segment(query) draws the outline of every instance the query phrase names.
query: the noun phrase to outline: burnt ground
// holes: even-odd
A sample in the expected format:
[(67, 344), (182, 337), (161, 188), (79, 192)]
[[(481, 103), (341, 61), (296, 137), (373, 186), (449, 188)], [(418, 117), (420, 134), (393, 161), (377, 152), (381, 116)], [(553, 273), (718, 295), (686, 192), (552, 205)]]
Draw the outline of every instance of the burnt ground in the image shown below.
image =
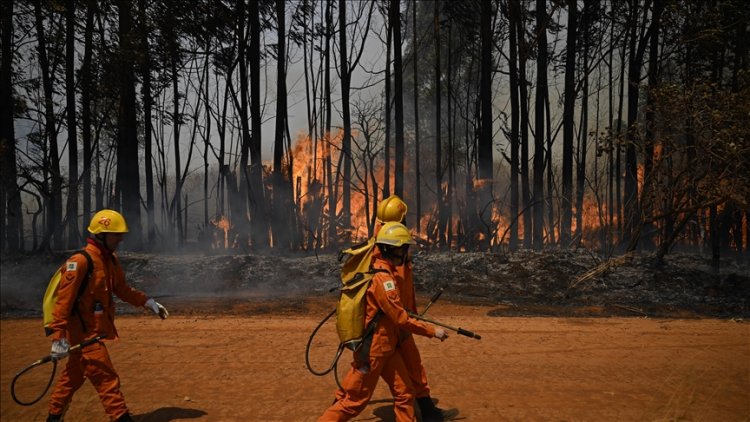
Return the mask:
[[(418, 253), (414, 256), (415, 282), (422, 307), (438, 289), (445, 289), (440, 301), (486, 306), (490, 316), (631, 316), (744, 319), (750, 314), (750, 266), (728, 259), (723, 260), (718, 272), (710, 266), (710, 257), (693, 254), (673, 253), (658, 267), (650, 254), (633, 254), (609, 259), (585, 250), (571, 251), (549, 250), (540, 252), (523, 250), (512, 253)], [(120, 257), (131, 284), (170, 306), (170, 311), (185, 314), (203, 313), (240, 315), (271, 312), (294, 313), (318, 306), (334, 306), (336, 299), (340, 264), (335, 254), (288, 257), (249, 255), (187, 254), (149, 254), (122, 252)], [(60, 252), (53, 254), (4, 256), (1, 265), (1, 296), (0, 317), (32, 317), (40, 315), (41, 301), (49, 277), (69, 253)], [(120, 313), (141, 312), (129, 306), (121, 306)]]

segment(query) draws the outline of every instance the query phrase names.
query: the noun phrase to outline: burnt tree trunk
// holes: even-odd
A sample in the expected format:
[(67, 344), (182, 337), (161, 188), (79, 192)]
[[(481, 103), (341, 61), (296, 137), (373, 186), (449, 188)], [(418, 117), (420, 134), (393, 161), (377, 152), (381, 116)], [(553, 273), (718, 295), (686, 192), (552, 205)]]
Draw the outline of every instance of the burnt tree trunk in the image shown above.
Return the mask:
[(129, 231), (128, 246), (135, 250), (140, 250), (142, 246), (141, 219), (140, 206), (141, 203), (136, 110), (135, 79), (133, 64), (134, 58), (131, 0), (118, 0), (119, 17), (120, 57), (120, 94), (118, 120), (117, 175), (117, 185), (121, 194), (122, 206), (122, 211), (128, 222)]

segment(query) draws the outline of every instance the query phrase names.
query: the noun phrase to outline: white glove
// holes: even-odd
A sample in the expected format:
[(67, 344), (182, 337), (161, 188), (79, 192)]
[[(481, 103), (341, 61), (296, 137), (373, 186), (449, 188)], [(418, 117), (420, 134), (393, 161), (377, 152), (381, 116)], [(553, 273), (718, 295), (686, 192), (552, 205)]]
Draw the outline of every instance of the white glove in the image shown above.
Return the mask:
[(169, 314), (165, 307), (160, 304), (150, 297), (145, 304), (145, 308), (152, 310), (156, 314), (162, 319), (166, 319), (169, 315)]
[(67, 339), (63, 338), (59, 340), (54, 340), (51, 347), (51, 356), (53, 360), (57, 360), (65, 358), (69, 353), (70, 348), (70, 344), (68, 343)]
[(441, 328), (436, 328), (435, 330), (436, 332), (435, 337), (442, 341), (443, 341), (448, 338), (448, 336), (445, 330)]

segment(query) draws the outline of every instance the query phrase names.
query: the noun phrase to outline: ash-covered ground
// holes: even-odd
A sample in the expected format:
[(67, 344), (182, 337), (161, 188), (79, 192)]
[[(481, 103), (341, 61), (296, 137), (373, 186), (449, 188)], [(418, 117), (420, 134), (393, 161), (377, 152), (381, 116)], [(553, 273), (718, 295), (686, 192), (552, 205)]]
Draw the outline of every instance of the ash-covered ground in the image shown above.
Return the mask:
[[(488, 307), (489, 316), (602, 316), (707, 317), (743, 319), (750, 315), (750, 264), (738, 264), (734, 259), (723, 259), (718, 272), (710, 266), (710, 257), (694, 254), (673, 254), (667, 256), (663, 265), (657, 267), (651, 254), (634, 254), (608, 259), (586, 250), (570, 251), (551, 250), (539, 251), (524, 250), (511, 253), (418, 253), (413, 256), (417, 293), (422, 307), (438, 289), (445, 289), (440, 300)], [(120, 257), (131, 284), (156, 298), (174, 313), (230, 313), (295, 312), (307, 309), (312, 305), (335, 306), (340, 264), (335, 254), (288, 257), (251, 255), (187, 254), (148, 254), (121, 252)], [(3, 318), (40, 316), (42, 298), (50, 276), (69, 254), (61, 252), (52, 254), (3, 256), (0, 265), (1, 314)], [(127, 313), (141, 311), (122, 304), (121, 311)]]

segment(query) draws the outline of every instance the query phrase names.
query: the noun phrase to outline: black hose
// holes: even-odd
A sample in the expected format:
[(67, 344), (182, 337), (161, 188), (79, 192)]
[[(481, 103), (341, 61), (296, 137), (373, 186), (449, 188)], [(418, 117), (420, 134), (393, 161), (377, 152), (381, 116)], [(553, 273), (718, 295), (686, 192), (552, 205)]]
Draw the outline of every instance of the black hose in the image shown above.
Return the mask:
[[(47, 355), (31, 364), (16, 374), (12, 380), (10, 389), (13, 400), (20, 405), (25, 406), (29, 406), (35, 404), (45, 396), (51, 386), (56, 373), (58, 359), (54, 359), (51, 355)], [(40, 395), (35, 399), (29, 402), (23, 402), (16, 396), (15, 389), (15, 385), (18, 379), (24, 374), (30, 370), (40, 365), (50, 362), (51, 361), (53, 365), (49, 380), (46, 386)], [(102, 334), (73, 346), (69, 349), (69, 353), (77, 349), (81, 349), (100, 340), (105, 337)]]
[(305, 357), (306, 366), (311, 373), (317, 376), (323, 376), (331, 372), (335, 368), (338, 361), (343, 351), (344, 345), (340, 344), (337, 350), (334, 358), (330, 367), (322, 371), (318, 371), (312, 368), (309, 358), (310, 349), (313, 339), (317, 332), (323, 325), (326, 321), (336, 313), (336, 308), (325, 317), (321, 321), (316, 327), (311, 334), (308, 340), (306, 348)]
[[(57, 363), (57, 359), (51, 359), (51, 356), (47, 356), (39, 360), (28, 366), (15, 375), (11, 383), (11, 394), (14, 401), (20, 405), (25, 406), (30, 406), (36, 403), (44, 397), (49, 389), (54, 379), (56, 373)], [(23, 402), (16, 396), (15, 389), (16, 381), (25, 373), (32, 369), (49, 361), (53, 361), (52, 371), (51, 371), (49, 380), (45, 388), (37, 398), (28, 402)]]

